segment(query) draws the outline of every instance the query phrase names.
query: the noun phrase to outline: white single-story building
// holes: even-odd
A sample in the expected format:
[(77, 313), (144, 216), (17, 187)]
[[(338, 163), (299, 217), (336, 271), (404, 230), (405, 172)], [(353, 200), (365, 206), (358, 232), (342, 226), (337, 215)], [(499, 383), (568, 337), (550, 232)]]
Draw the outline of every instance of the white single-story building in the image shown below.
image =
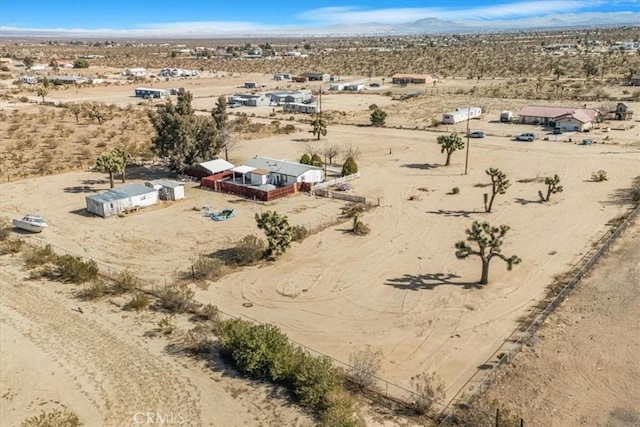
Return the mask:
[(173, 201), (185, 198), (185, 187), (183, 183), (176, 181), (159, 179), (146, 182), (145, 185), (154, 189), (159, 192), (159, 196), (160, 200), (166, 200)]
[(86, 197), (86, 208), (88, 212), (104, 217), (115, 215), (126, 211), (132, 209), (142, 208), (156, 204), (158, 201), (158, 191), (151, 187), (140, 184), (130, 184), (118, 188), (114, 188), (100, 194), (91, 195)]
[(469, 119), (480, 118), (482, 110), (481, 107), (462, 107), (460, 108), (456, 108), (456, 110), (443, 114), (442, 123), (445, 124), (453, 124), (468, 120)]
[(310, 114), (315, 114), (320, 112), (320, 106), (315, 104), (293, 103), (284, 103), (283, 106), (283, 112), (294, 112)]
[(143, 98), (161, 98), (165, 97), (169, 95), (169, 91), (165, 89), (151, 88), (135, 88), (135, 96)]
[(543, 125), (547, 126), (551, 124), (550, 122), (555, 122), (557, 127), (557, 121), (562, 118), (566, 119), (570, 116), (574, 116), (577, 121), (565, 120), (565, 123), (574, 123), (567, 126), (572, 126), (579, 121), (593, 123), (597, 120), (600, 115), (600, 111), (594, 108), (586, 108), (558, 107), (542, 106), (532, 105), (523, 107), (519, 113), (520, 122), (526, 124)]
[(136, 77), (145, 77), (149, 74), (145, 68), (127, 68), (122, 74), (123, 76)]
[(250, 178), (251, 185), (258, 185), (271, 184), (277, 186), (284, 186), (302, 182), (309, 183), (323, 182), (324, 174), (322, 168), (290, 161), (255, 156), (255, 157), (244, 162), (243, 166), (255, 168), (247, 172)]

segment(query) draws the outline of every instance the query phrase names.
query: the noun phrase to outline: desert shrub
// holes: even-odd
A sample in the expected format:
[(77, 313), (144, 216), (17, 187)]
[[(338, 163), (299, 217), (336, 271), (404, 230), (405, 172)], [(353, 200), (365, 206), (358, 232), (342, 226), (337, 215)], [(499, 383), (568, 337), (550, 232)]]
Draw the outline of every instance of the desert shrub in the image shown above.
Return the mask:
[(341, 171), (342, 176), (346, 176), (358, 173), (358, 167), (353, 157), (349, 156), (345, 161), (343, 165), (342, 172)]
[(415, 393), (413, 397), (412, 406), (417, 413), (423, 415), (428, 413), (434, 403), (440, 402), (446, 397), (443, 383), (435, 372), (428, 374), (423, 372), (411, 378), (411, 384)]
[(132, 273), (128, 271), (123, 271), (113, 282), (111, 288), (111, 292), (117, 295), (125, 293), (130, 292), (137, 288), (138, 284), (138, 280)]
[(608, 180), (607, 173), (607, 172), (603, 170), (600, 170), (596, 172), (593, 172), (591, 176), (591, 180), (595, 182), (599, 182)]
[(94, 300), (100, 298), (104, 296), (108, 293), (108, 288), (104, 281), (100, 280), (95, 280), (90, 283), (85, 285), (83, 289), (79, 293), (80, 297), (86, 300)]
[(361, 389), (369, 387), (373, 381), (375, 376), (381, 367), (381, 352), (373, 352), (368, 348), (364, 349), (358, 350), (350, 354), (350, 364), (352, 368), (350, 373), (352, 381)]
[(359, 215), (355, 215), (353, 218), (352, 232), (356, 235), (368, 235), (371, 231), (369, 227), (361, 221), (359, 219)]
[(218, 307), (211, 304), (206, 304), (208, 305), (201, 306), (196, 310), (196, 314), (200, 319), (216, 323), (220, 322), (220, 313)]
[(80, 256), (66, 255), (62, 256), (58, 256), (53, 260), (54, 268), (50, 269), (48, 274), (49, 278), (66, 282), (81, 284), (97, 279), (99, 274), (99, 268), (94, 260), (84, 261)]
[(195, 293), (190, 289), (186, 283), (179, 283), (165, 288), (158, 295), (159, 299), (158, 301), (161, 308), (173, 313), (181, 313), (186, 311), (192, 306), (192, 299)]
[(352, 218), (366, 211), (366, 207), (364, 204), (360, 203), (349, 203), (347, 204), (341, 208), (342, 211), (342, 215), (347, 218)]
[(0, 241), (4, 241), (10, 236), (12, 228), (12, 226), (10, 222), (7, 218), (1, 217), (0, 218)]
[(173, 320), (172, 316), (166, 316), (158, 322), (158, 326), (157, 330), (164, 335), (170, 335), (174, 332), (176, 328), (174, 324), (173, 325)]
[(631, 190), (631, 196), (633, 201), (637, 203), (640, 202), (640, 176), (637, 176), (639, 177), (635, 177), (632, 181)]
[(314, 153), (311, 158), (311, 163), (310, 163), (312, 166), (321, 167), (323, 166), (323, 162), (320, 156), (316, 153)]
[(306, 237), (308, 233), (307, 229), (303, 226), (299, 225), (296, 225), (292, 226), (292, 241), (299, 242), (303, 241)]
[(137, 292), (132, 298), (125, 306), (126, 309), (132, 309), (138, 312), (148, 307), (150, 303), (150, 299), (148, 295), (141, 292)]
[(460, 193), (460, 191), (459, 187), (453, 187), (451, 191), (451, 194), (455, 195)]
[(221, 260), (204, 256), (200, 256), (197, 261), (193, 264), (192, 269), (192, 278), (199, 281), (210, 280), (214, 280), (222, 275), (222, 271), (223, 263)]
[(300, 352), (300, 356), (293, 371), (293, 376), (292, 381), (294, 394), (303, 406), (309, 407), (318, 410), (325, 410), (329, 405), (329, 393), (340, 385), (339, 375), (328, 357), (316, 357)]
[(357, 418), (355, 414), (355, 400), (343, 389), (339, 387), (332, 390), (327, 394), (328, 406), (321, 416), (321, 427), (364, 427), (363, 421)]
[(211, 326), (200, 324), (186, 332), (183, 342), (183, 346), (186, 351), (196, 354), (208, 354), (212, 352), (214, 348), (214, 342), (213, 337), (214, 331)]
[(20, 426), (23, 427), (78, 427), (83, 425), (75, 413), (71, 412), (65, 408), (66, 409), (55, 409), (48, 411), (42, 411), (39, 415), (30, 417), (23, 421)]
[[(464, 421), (464, 425), (473, 426), (492, 426), (503, 427), (520, 426), (521, 418), (504, 407), (496, 400), (490, 400), (484, 396), (473, 400), (469, 405), (468, 404), (460, 414), (460, 418)], [(499, 417), (496, 419), (497, 413)], [(498, 408), (499, 412), (496, 411)]]
[(249, 265), (254, 264), (264, 257), (266, 246), (263, 240), (254, 235), (246, 235), (239, 241), (233, 249), (233, 256), (234, 262), (240, 265)]
[(3, 241), (0, 247), (0, 254), (14, 254), (19, 252), (23, 249), (25, 242), (21, 239), (7, 239)]
[(309, 165), (311, 164), (311, 159), (309, 155), (309, 154), (306, 153), (302, 155), (300, 160), (299, 163)]

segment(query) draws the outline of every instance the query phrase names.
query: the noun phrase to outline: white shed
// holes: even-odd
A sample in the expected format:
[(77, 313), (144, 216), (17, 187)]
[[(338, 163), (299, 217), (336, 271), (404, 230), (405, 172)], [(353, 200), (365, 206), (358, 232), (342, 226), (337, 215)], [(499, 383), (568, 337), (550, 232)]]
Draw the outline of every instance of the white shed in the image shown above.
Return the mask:
[(158, 191), (151, 187), (139, 184), (130, 184), (125, 186), (111, 189), (103, 193), (92, 195), (86, 197), (86, 208), (88, 212), (104, 217), (116, 215), (127, 210), (147, 207), (158, 203)]
[(146, 182), (145, 185), (154, 189), (159, 192), (159, 198), (162, 200), (168, 200), (173, 201), (185, 198), (185, 187), (183, 183), (176, 181), (159, 179)]

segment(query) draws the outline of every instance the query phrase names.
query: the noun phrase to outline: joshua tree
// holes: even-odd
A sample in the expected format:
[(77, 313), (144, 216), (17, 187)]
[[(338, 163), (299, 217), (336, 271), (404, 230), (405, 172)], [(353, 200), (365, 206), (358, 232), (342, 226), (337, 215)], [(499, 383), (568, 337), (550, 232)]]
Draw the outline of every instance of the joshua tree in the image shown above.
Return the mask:
[(485, 212), (491, 212), (492, 206), (495, 198), (497, 194), (504, 194), (509, 186), (511, 185), (505, 174), (500, 170), (496, 168), (489, 168), (484, 172), (491, 177), (492, 185), (492, 192), (490, 200), (487, 193), (484, 194), (484, 198)]
[(379, 108), (377, 108), (370, 114), (370, 119), (372, 126), (377, 127), (381, 127), (385, 125), (386, 117), (387, 117), (387, 113)]
[(133, 158), (132, 154), (123, 147), (117, 147), (110, 153), (116, 160), (118, 164), (118, 171), (121, 175), (122, 184), (126, 182), (126, 166)]
[(471, 255), (480, 257), (482, 261), (482, 273), (479, 283), (483, 285), (488, 283), (489, 268), (490, 262), (493, 257), (498, 257), (507, 263), (507, 269), (511, 270), (513, 266), (518, 264), (522, 261), (518, 256), (514, 255), (507, 257), (501, 253), (501, 247), (503, 242), (503, 238), (510, 228), (506, 225), (502, 225), (498, 227), (492, 227), (489, 223), (474, 221), (470, 229), (466, 229), (467, 241), (477, 244), (479, 250), (474, 250), (464, 241), (460, 241), (455, 244), (456, 251), (455, 254), (457, 258), (463, 259)]
[(79, 116), (82, 111), (81, 107), (77, 104), (72, 104), (70, 108), (70, 110), (75, 117), (77, 124), (79, 121)]
[(326, 136), (327, 134), (327, 126), (326, 121), (321, 118), (318, 117), (311, 122), (312, 130), (308, 131), (311, 133), (315, 136), (316, 136), (319, 141), (321, 137), (322, 136)]
[(291, 243), (293, 235), (292, 228), (289, 224), (287, 216), (281, 215), (275, 211), (269, 211), (259, 214), (255, 213), (255, 217), (258, 228), (263, 229), (268, 241), (268, 247), (265, 253), (266, 256), (275, 258), (282, 254), (287, 250)]
[(45, 101), (45, 97), (48, 93), (48, 91), (46, 87), (42, 86), (37, 88), (37, 95), (41, 97), (43, 104)]
[(110, 184), (110, 188), (114, 188), (114, 181), (113, 176), (114, 172), (118, 172), (120, 169), (120, 161), (113, 152), (102, 155), (97, 158), (96, 163), (96, 169), (101, 172), (107, 172), (109, 175)]
[(99, 110), (97, 106), (93, 105), (89, 111), (88, 116), (93, 119), (96, 119), (99, 125), (102, 125), (105, 120), (105, 116), (103, 112)]
[(552, 177), (546, 177), (544, 181), (545, 185), (547, 185), (547, 192), (545, 197), (542, 191), (539, 191), (539, 195), (541, 199), (541, 201), (545, 202), (549, 201), (551, 194), (559, 193), (563, 191), (563, 188), (560, 184), (559, 186), (560, 180), (559, 176), (556, 174)]
[(437, 142), (441, 147), (441, 153), (447, 153), (445, 165), (446, 166), (450, 165), (450, 158), (453, 152), (464, 149), (465, 143), (456, 133), (451, 133), (453, 134), (440, 136), (437, 138)]

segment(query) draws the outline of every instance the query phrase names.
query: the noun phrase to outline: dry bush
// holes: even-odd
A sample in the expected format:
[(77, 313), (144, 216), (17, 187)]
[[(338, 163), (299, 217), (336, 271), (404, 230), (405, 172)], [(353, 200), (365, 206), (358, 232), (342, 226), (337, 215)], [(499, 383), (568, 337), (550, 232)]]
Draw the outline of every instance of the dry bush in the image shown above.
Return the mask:
[(209, 354), (213, 352), (214, 348), (214, 339), (213, 339), (215, 331), (214, 326), (205, 324), (200, 324), (187, 331), (183, 339), (182, 345), (186, 351), (196, 354)]
[(100, 280), (97, 280), (85, 285), (83, 289), (78, 294), (80, 298), (87, 300), (94, 300), (102, 297), (106, 295), (109, 290), (107, 286), (104, 281)]
[(343, 216), (347, 218), (352, 218), (365, 212), (367, 209), (366, 205), (359, 203), (348, 203), (341, 208)]
[(428, 374), (424, 372), (411, 378), (411, 384), (414, 392), (412, 404), (415, 411), (420, 415), (424, 415), (429, 413), (434, 403), (441, 403), (446, 396), (443, 382), (435, 372)]
[(21, 239), (15, 239), (7, 238), (1, 242), (0, 249), (0, 254), (14, 254), (20, 252), (23, 248), (25, 244), (25, 241)]
[(591, 180), (595, 182), (600, 182), (608, 180), (607, 173), (607, 172), (603, 170), (600, 170), (596, 172), (593, 172), (591, 176)]
[(306, 227), (299, 225), (296, 225), (292, 226), (292, 241), (296, 242), (300, 242), (304, 240), (307, 237), (308, 233)]
[(239, 265), (251, 265), (256, 263), (264, 257), (266, 246), (265, 242), (261, 239), (254, 235), (246, 235), (240, 240), (232, 250), (234, 262)]
[(11, 234), (12, 229), (12, 225), (10, 221), (6, 218), (4, 217), (0, 217), (0, 241), (5, 241)]
[(167, 316), (162, 319), (158, 322), (158, 326), (157, 331), (162, 334), (165, 335), (170, 335), (175, 331), (176, 327), (173, 323), (173, 316), (171, 315), (172, 316)]
[(150, 299), (148, 295), (141, 292), (137, 292), (132, 298), (125, 306), (125, 309), (132, 309), (138, 312), (148, 307), (150, 303)]
[(218, 307), (211, 304), (207, 304), (199, 307), (195, 311), (195, 315), (200, 319), (216, 323), (220, 322), (220, 313)]
[(194, 291), (189, 288), (187, 284), (183, 283), (168, 286), (159, 293), (159, 306), (163, 309), (173, 313), (182, 313), (191, 308), (193, 302), (192, 299), (195, 293)]
[(360, 389), (364, 389), (370, 386), (372, 383), (381, 366), (382, 360), (382, 354), (380, 351), (374, 352), (367, 348), (352, 352), (349, 358), (351, 367), (350, 376), (352, 380)]
[(370, 230), (369, 226), (368, 226), (361, 221), (359, 219), (359, 215), (355, 215), (353, 218), (352, 232), (356, 235), (360, 236), (367, 235), (369, 234), (371, 230)]
[(223, 262), (221, 260), (204, 256), (200, 256), (197, 261), (193, 264), (191, 274), (193, 280), (201, 281), (210, 280), (214, 280), (222, 276), (222, 270), (224, 266)]
[(640, 203), (640, 176), (637, 176), (639, 177), (635, 177), (632, 181), (631, 190), (631, 196), (633, 201), (637, 203)]
[(123, 271), (117, 278), (113, 280), (111, 287), (110, 292), (117, 295), (133, 291), (138, 287), (138, 279), (132, 273), (128, 271)]
[(30, 417), (23, 421), (20, 425), (22, 427), (78, 427), (83, 426), (76, 414), (65, 408), (63, 409), (55, 409), (48, 411), (42, 411), (39, 415)]
[(322, 413), (320, 427), (365, 427), (365, 422), (357, 417), (355, 409), (355, 401), (352, 396), (343, 389), (338, 387), (328, 393), (327, 396), (328, 407)]

